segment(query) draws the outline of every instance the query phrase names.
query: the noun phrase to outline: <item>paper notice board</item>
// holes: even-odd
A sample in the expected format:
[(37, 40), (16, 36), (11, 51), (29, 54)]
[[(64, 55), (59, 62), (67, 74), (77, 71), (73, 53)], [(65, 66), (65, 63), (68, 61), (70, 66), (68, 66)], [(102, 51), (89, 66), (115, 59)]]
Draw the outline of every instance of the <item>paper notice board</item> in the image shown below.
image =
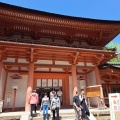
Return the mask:
[(109, 100), (110, 112), (110, 116), (111, 120), (116, 120), (115, 117), (115, 112), (119, 110), (120, 110), (120, 94), (118, 93), (110, 93), (109, 96)]

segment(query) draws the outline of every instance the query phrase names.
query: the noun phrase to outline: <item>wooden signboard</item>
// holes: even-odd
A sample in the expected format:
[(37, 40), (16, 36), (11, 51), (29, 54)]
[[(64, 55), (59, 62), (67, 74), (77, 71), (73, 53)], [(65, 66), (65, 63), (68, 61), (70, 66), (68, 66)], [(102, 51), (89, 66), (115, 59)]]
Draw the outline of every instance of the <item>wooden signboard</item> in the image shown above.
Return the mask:
[(90, 98), (91, 97), (101, 97), (101, 86), (90, 86), (92, 87), (87, 87), (86, 90), (86, 96)]

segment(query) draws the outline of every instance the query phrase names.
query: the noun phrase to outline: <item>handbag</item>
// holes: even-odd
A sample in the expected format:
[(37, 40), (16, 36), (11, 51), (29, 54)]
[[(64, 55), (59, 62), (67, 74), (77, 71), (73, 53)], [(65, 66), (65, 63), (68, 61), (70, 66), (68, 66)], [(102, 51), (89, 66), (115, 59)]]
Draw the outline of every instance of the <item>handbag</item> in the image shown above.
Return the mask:
[(56, 109), (56, 105), (53, 105), (52, 108), (52, 110), (55, 110)]
[(52, 105), (51, 109), (54, 110), (57, 108), (57, 100), (56, 98)]

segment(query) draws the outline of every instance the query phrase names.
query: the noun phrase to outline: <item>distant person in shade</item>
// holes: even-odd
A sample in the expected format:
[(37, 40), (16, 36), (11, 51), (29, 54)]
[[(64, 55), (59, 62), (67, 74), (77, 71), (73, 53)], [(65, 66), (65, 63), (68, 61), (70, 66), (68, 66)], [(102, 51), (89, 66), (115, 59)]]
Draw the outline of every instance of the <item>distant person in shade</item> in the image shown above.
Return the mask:
[(38, 102), (39, 102), (38, 95), (36, 92), (36, 90), (33, 90), (32, 93), (31, 93), (28, 101), (31, 106), (31, 115), (33, 118), (33, 110), (34, 110), (36, 114), (36, 110)]
[(57, 95), (59, 98), (62, 106), (62, 100), (63, 94), (61, 88), (60, 88), (58, 92), (57, 90)]
[(41, 91), (39, 97), (39, 104), (41, 107), (42, 98), (44, 97), (44, 93), (45, 92)]
[(51, 103), (51, 102), (54, 97), (54, 95), (57, 93), (54, 91), (54, 87), (53, 89), (50, 93), (50, 105)]

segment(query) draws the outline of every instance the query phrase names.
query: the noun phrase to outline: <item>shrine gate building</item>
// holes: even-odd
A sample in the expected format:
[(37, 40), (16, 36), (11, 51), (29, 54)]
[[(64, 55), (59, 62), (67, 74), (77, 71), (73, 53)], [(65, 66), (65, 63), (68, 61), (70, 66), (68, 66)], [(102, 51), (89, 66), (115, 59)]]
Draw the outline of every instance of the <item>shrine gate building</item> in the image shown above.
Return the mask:
[[(72, 98), (76, 90), (80, 90), (82, 87), (86, 87), (96, 85), (102, 85), (100, 71), (98, 68), (98, 66), (103, 64), (116, 56), (116, 51), (112, 50), (104, 50), (103, 47), (120, 33), (120, 21), (99, 20), (95, 19), (84, 18), (61, 15), (39, 11), (20, 7), (2, 3), (0, 3), (0, 99), (4, 99), (4, 109), (8, 107), (7, 103), (9, 100), (9, 108), (14, 108), (15, 110), (25, 108), (25, 110), (29, 110), (28, 97), (32, 90), (35, 89), (38, 91), (46, 91), (48, 92), (54, 88), (56, 91), (61, 87), (63, 94), (63, 105), (68, 106), (72, 105)], [(91, 104), (96, 106), (96, 98), (91, 99)], [(13, 82), (16, 78), (17, 82)], [(82, 79), (86, 82), (81, 82)]]

